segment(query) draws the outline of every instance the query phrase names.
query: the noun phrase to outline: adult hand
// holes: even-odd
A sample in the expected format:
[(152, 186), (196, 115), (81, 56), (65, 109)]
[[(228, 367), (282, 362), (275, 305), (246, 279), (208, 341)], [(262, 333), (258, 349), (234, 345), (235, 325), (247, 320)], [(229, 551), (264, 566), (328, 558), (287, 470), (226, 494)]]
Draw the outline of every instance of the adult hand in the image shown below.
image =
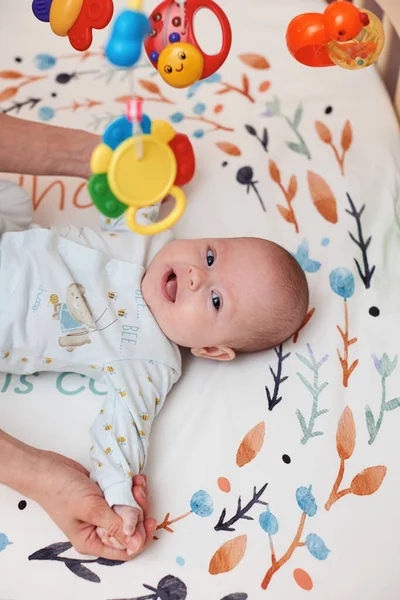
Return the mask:
[(40, 485), (40, 489), (34, 498), (44, 509), (64, 533), (78, 552), (82, 554), (88, 554), (112, 560), (126, 561), (132, 559), (144, 550), (152, 540), (156, 525), (156, 520), (149, 517), (150, 506), (147, 489), (147, 481), (145, 476), (138, 475), (133, 480), (133, 493), (144, 514), (144, 530), (137, 551), (131, 555), (125, 550), (120, 550), (104, 545), (96, 533), (96, 528), (100, 527), (106, 530), (109, 536), (115, 538), (121, 545), (126, 546), (126, 537), (123, 532), (123, 521), (107, 504), (99, 487), (89, 477), (88, 471), (80, 464), (70, 459), (56, 453), (43, 451), (40, 461), (43, 465), (40, 470), (43, 478)]

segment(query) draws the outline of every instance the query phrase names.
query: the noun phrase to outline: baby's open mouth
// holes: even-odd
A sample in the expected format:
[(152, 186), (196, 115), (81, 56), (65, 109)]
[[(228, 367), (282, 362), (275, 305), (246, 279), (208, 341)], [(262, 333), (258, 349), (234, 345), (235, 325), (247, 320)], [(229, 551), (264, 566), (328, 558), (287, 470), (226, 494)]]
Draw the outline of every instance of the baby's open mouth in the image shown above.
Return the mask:
[(174, 271), (172, 269), (166, 273), (163, 279), (163, 283), (162, 287), (163, 293), (167, 300), (171, 302), (175, 302), (177, 293), (178, 284), (177, 277)]

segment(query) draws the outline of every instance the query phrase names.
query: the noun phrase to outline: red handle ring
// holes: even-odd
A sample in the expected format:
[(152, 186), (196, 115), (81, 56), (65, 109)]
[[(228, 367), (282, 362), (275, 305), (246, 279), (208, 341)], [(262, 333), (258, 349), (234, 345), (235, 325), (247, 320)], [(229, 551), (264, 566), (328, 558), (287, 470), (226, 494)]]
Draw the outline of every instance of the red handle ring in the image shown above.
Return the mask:
[[(204, 58), (204, 65), (201, 79), (205, 79), (220, 69), (227, 57), (231, 48), (232, 38), (231, 26), (225, 12), (212, 0), (200, 0), (200, 3), (194, 2), (192, 3), (196, 5), (192, 11), (188, 12), (188, 32), (191, 38), (186, 41), (192, 41), (196, 47), (198, 47)], [(220, 51), (214, 55), (206, 54), (201, 48), (196, 38), (193, 25), (195, 16), (202, 9), (206, 9), (211, 11), (218, 19), (222, 33), (222, 42)], [(187, 0), (187, 3), (191, 4), (191, 0)]]
[[(149, 36), (145, 41), (145, 50), (152, 64), (156, 67), (157, 61), (152, 59), (152, 54), (159, 55), (166, 46), (170, 43), (169, 36), (173, 33), (179, 34), (181, 41), (191, 44), (198, 48), (204, 57), (204, 65), (201, 77), (203, 79), (208, 77), (219, 69), (225, 61), (230, 51), (232, 40), (231, 26), (227, 17), (223, 10), (212, 0), (186, 0), (185, 7), (185, 33), (182, 33), (181, 25), (174, 25), (173, 21), (178, 19), (180, 23), (180, 10), (179, 3), (175, 0), (165, 0), (154, 9), (149, 18), (151, 29), (152, 30)], [(221, 27), (222, 35), (222, 43), (220, 51), (214, 55), (209, 55), (203, 52), (194, 34), (194, 20), (195, 14), (201, 9), (209, 9), (217, 18)]]

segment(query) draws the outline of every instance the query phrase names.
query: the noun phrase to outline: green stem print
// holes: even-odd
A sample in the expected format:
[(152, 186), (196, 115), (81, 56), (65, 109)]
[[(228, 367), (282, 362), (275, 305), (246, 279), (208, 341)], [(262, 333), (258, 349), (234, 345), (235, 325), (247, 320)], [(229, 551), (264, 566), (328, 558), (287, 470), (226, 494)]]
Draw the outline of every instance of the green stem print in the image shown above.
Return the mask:
[(263, 114), (262, 116), (270, 117), (277, 116), (282, 117), (286, 122), (298, 140), (296, 142), (290, 141), (286, 143), (289, 148), (296, 153), (305, 155), (311, 161), (311, 154), (305, 141), (299, 130), (299, 128), (303, 114), (303, 108), (301, 102), (297, 107), (294, 115), (292, 119), (286, 115), (282, 114), (281, 109), (280, 100), (275, 96), (271, 102), (267, 102), (266, 105), (267, 110)]
[(309, 344), (307, 344), (307, 348), (309, 355), (309, 359), (297, 353), (295, 354), (298, 358), (312, 373), (312, 380), (310, 381), (305, 378), (301, 373), (297, 373), (298, 376), (310, 393), (312, 397), (312, 408), (310, 417), (307, 424), (304, 416), (299, 409), (296, 411), (296, 415), (303, 433), (303, 438), (300, 440), (303, 445), (307, 443), (310, 438), (323, 435), (323, 431), (314, 431), (315, 422), (317, 418), (328, 412), (328, 409), (318, 410), (318, 403), (320, 395), (327, 386), (329, 382), (320, 383), (319, 376), (319, 371), (322, 366), (328, 359), (328, 355), (325, 355), (318, 363), (316, 360), (313, 352)]
[(373, 356), (374, 365), (381, 377), (381, 389), (382, 387), (381, 404), (379, 414), (376, 422), (370, 406), (367, 404), (365, 411), (368, 431), (370, 436), (368, 442), (370, 446), (375, 440), (381, 428), (385, 413), (400, 407), (400, 398), (396, 397), (388, 401), (387, 398), (386, 380), (394, 371), (397, 365), (397, 356), (391, 361), (385, 352), (380, 360), (375, 356)]

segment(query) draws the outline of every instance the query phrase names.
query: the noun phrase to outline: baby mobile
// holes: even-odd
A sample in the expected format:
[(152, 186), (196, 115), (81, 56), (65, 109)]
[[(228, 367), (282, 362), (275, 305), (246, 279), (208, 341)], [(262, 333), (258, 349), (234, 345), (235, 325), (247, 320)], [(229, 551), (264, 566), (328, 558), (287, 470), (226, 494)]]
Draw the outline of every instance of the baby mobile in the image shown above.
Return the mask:
[(382, 52), (384, 46), (385, 36), (382, 23), (378, 17), (370, 11), (365, 9), (361, 10), (346, 0), (336, 0), (325, 9), (324, 13), (310, 13), (302, 14), (294, 18), (289, 24), (286, 35), (286, 40), (289, 51), (298, 62), (311, 67), (326, 67), (336, 65), (343, 68), (351, 70), (363, 69), (375, 63)]
[[(95, 149), (91, 158), (92, 175), (87, 186), (93, 203), (102, 214), (109, 218), (117, 218), (126, 213), (126, 223), (131, 230), (144, 235), (153, 235), (171, 227), (184, 213), (187, 198), (181, 187), (193, 178), (195, 170), (195, 159), (192, 146), (187, 136), (176, 132), (168, 122), (151, 119), (142, 112), (142, 103), (134, 95), (134, 67), (140, 58), (143, 44), (150, 61), (166, 83), (175, 88), (185, 88), (215, 73), (225, 61), (230, 51), (232, 37), (230, 24), (224, 12), (213, 0), (165, 0), (153, 10), (149, 18), (142, 12), (142, 0), (128, 0), (128, 7), (118, 15), (112, 25), (112, 31), (105, 48), (105, 57), (114, 66), (131, 70), (131, 92), (125, 115), (114, 120), (104, 131), (102, 142)], [(114, 0), (33, 0), (32, 10), (38, 20), (49, 23), (54, 34), (68, 38), (73, 48), (79, 51), (88, 51), (93, 39), (93, 29), (103, 29), (109, 25), (114, 13)], [(216, 55), (207, 55), (198, 44), (194, 30), (194, 19), (197, 12), (203, 8), (211, 11), (218, 19), (222, 33), (222, 47)], [(168, 196), (175, 198), (175, 205), (170, 214), (161, 221), (150, 225), (141, 225), (136, 218), (138, 210), (158, 203)]]

